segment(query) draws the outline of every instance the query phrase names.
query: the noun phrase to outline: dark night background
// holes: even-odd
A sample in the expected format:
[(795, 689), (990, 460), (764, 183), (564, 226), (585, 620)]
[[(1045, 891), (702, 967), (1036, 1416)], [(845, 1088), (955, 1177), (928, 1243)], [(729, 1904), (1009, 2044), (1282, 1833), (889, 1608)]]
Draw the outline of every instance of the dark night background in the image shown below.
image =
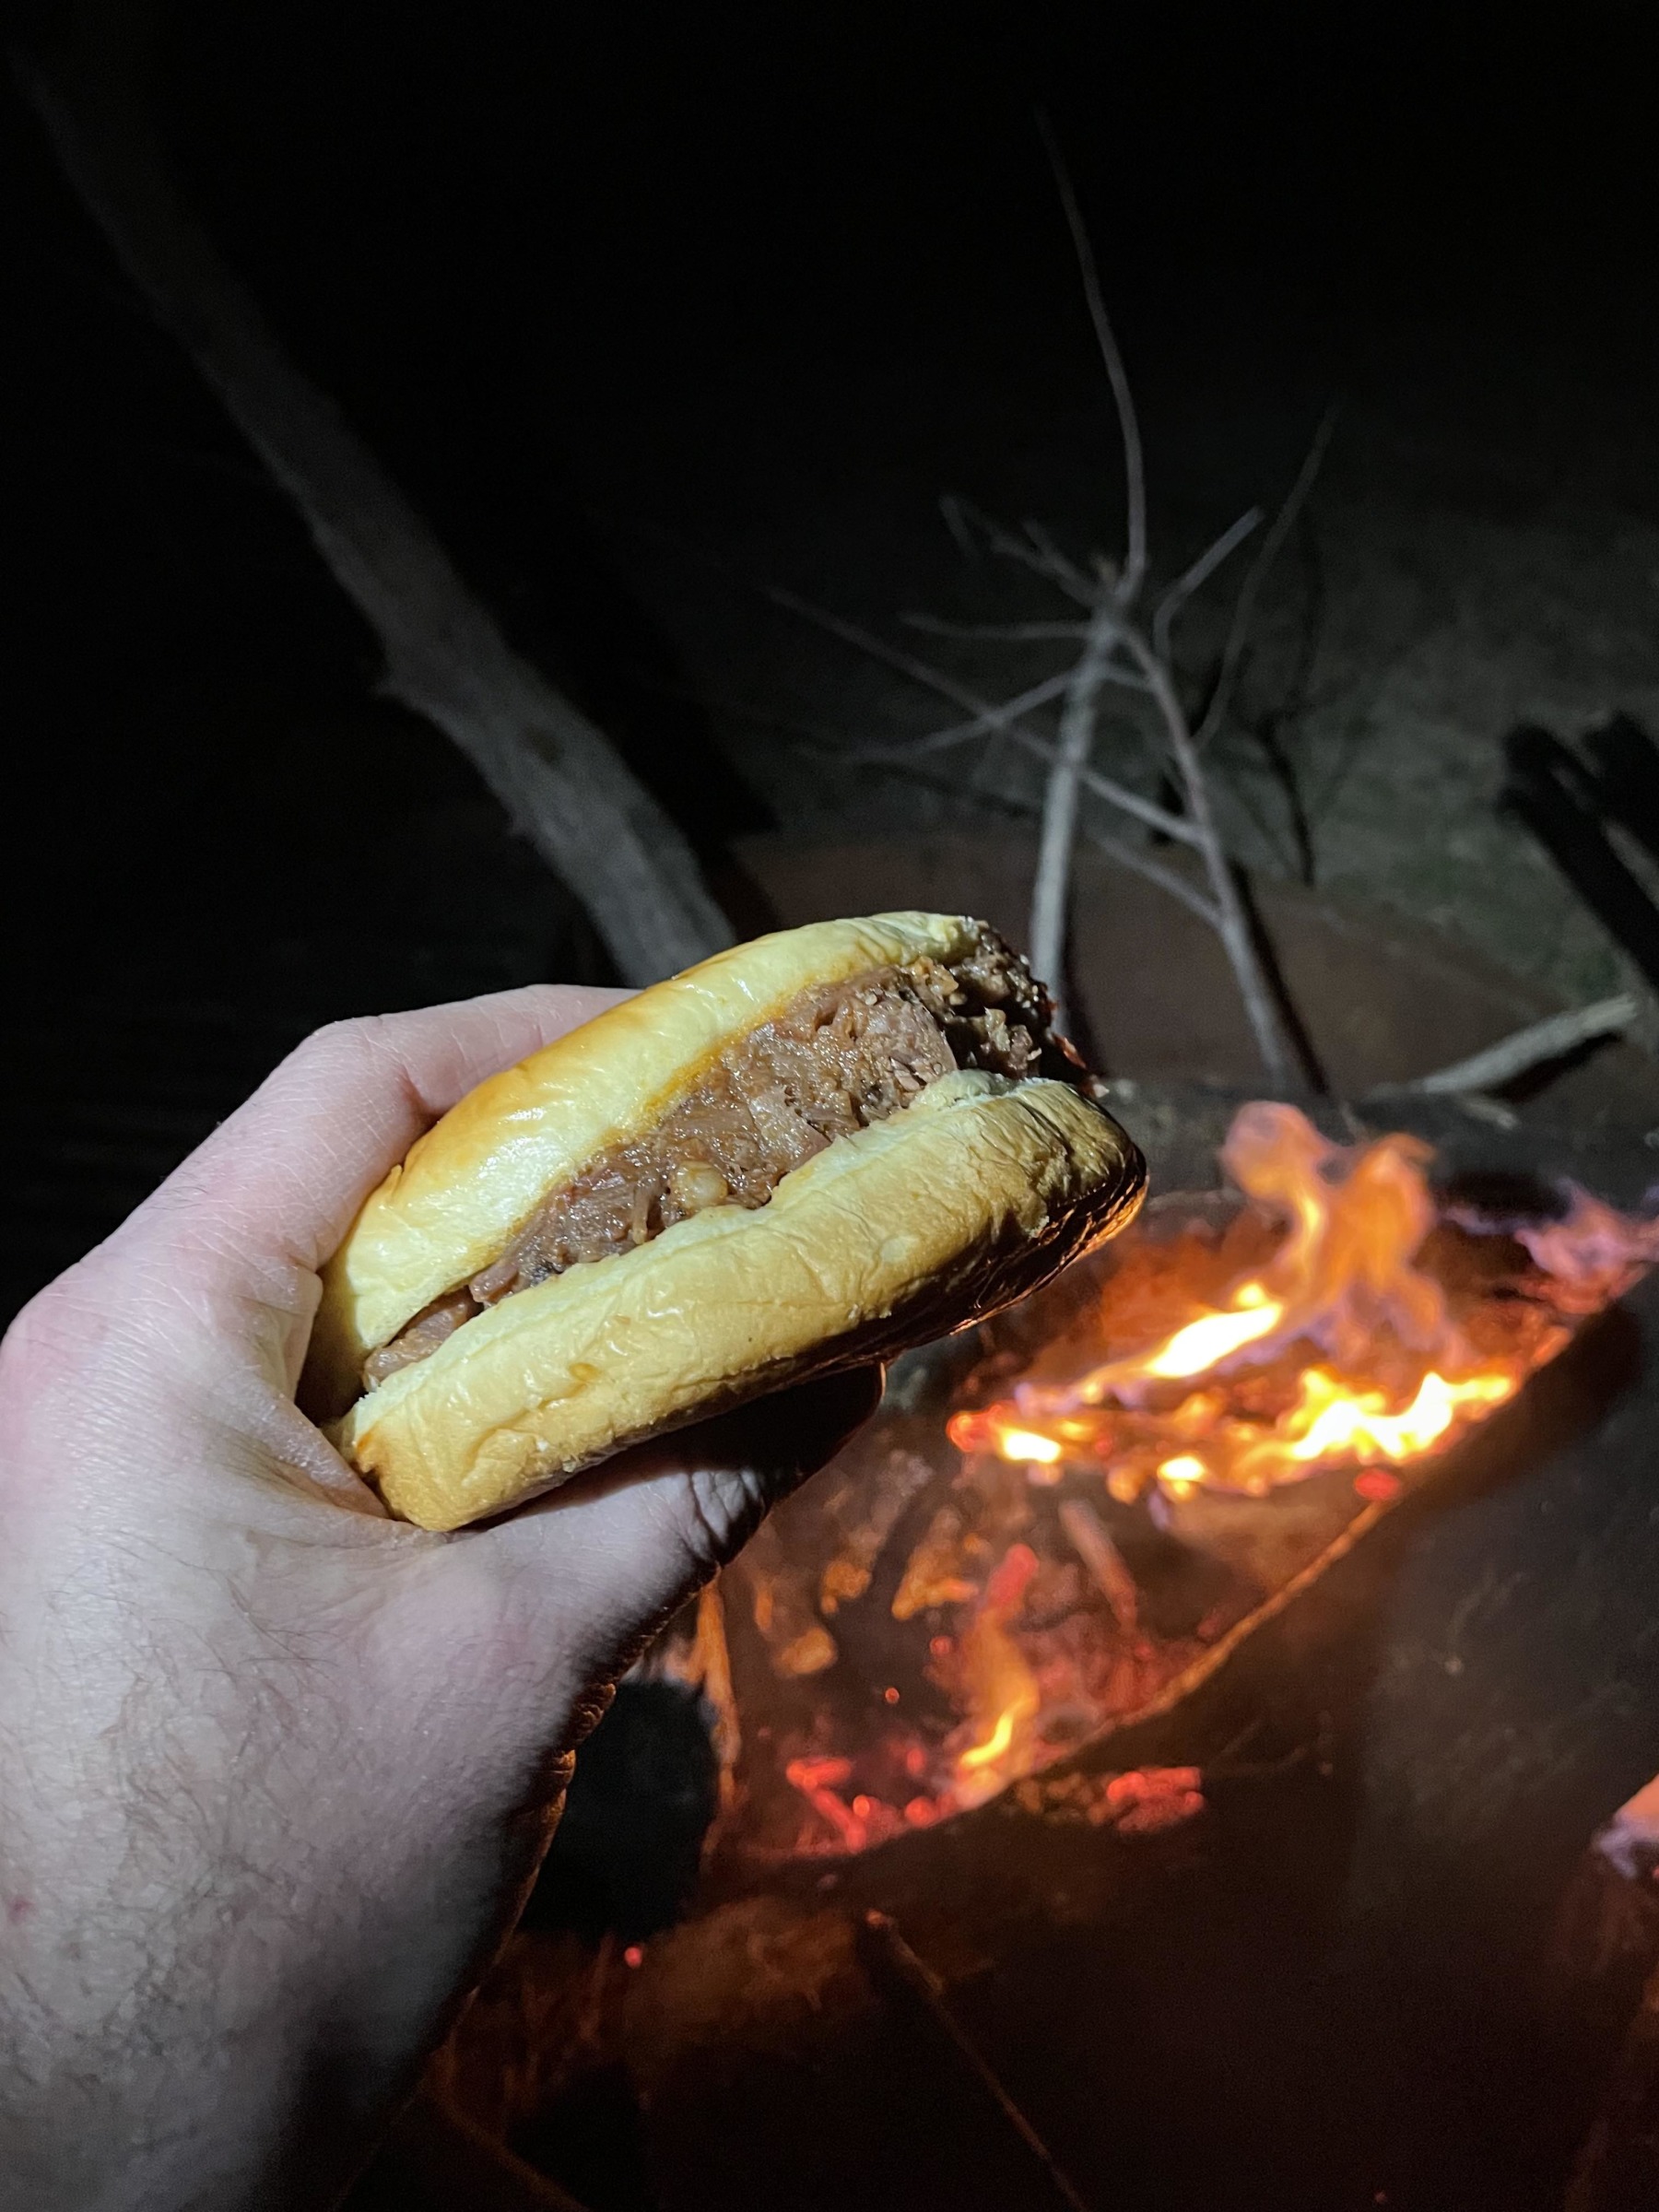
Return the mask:
[[(941, 560), (932, 500), (947, 488), (1060, 503), (1110, 528), (1115, 446), (1032, 112), (1046, 105), (1074, 168), (1147, 425), (1155, 507), (1180, 547), (1288, 480), (1327, 400), (1361, 427), (1389, 409), (1450, 468), (1497, 443), (1649, 528), (1654, 514), (1652, 77), (1646, 9), (1602, 5), (1523, 16), (1398, 4), (1325, 9), (964, 5), (884, 9), (163, 7), (158, 11), (153, 97), (191, 198), (303, 368), (337, 396), (509, 629), (606, 724), (697, 838), (729, 900), (751, 918), (720, 850), (733, 833), (810, 831), (915, 804), (843, 775), (820, 793), (775, 734), (722, 705), (781, 685), (844, 724), (873, 710), (868, 683), (747, 595), (748, 579), (786, 582), (867, 618), (901, 605)], [(5, 813), (21, 1138), (6, 1289), (13, 1300), (104, 1228), (302, 1029), (330, 1015), (541, 976), (604, 972), (591, 935), (439, 737), (372, 699), (375, 647), (172, 341), (157, 331), (66, 189), (15, 89), (6, 136), (11, 792)], [(38, 9), (24, 36), (50, 44), (57, 18)]]
[[(1531, 718), (1569, 737), (1618, 711), (1659, 732), (1659, 309), (1653, 10), (1635, 0), (1525, 11), (1358, 0), (1335, 6), (1096, 6), (1015, 0), (758, 9), (445, 2), (418, 8), (157, 5), (151, 97), (187, 196), (300, 366), (337, 400), (512, 635), (602, 724), (694, 838), (718, 891), (746, 930), (767, 918), (756, 853), (998, 823), (971, 794), (923, 793), (802, 751), (799, 734), (925, 728), (896, 686), (766, 606), (751, 586), (781, 582), (874, 624), (919, 601), (979, 614), (934, 503), (947, 489), (1109, 537), (1121, 494), (1115, 436), (1033, 113), (1047, 110), (1075, 176), (1147, 429), (1155, 543), (1171, 572), (1251, 500), (1280, 496), (1328, 405), (1341, 406), (1330, 457), (1268, 611), (1258, 703), (1315, 794), (1308, 852), (1236, 818), (1250, 866), (1366, 912), (1388, 910), (1556, 1006), (1631, 981), (1631, 967), (1499, 802), (1505, 732)], [(7, 84), (4, 249), (11, 397), (3, 415), (10, 560), (4, 877), (12, 968), (0, 1319), (104, 1232), (308, 1030), (334, 1017), (539, 980), (606, 980), (596, 937), (444, 738), (374, 696), (378, 650), (185, 357), (152, 322), (57, 171), (26, 100)], [(46, 50), (65, 22), (37, 3), (14, 35)], [(1299, 632), (1314, 636), (1313, 678), (1289, 674)], [(1249, 790), (1248, 731), (1223, 765)]]

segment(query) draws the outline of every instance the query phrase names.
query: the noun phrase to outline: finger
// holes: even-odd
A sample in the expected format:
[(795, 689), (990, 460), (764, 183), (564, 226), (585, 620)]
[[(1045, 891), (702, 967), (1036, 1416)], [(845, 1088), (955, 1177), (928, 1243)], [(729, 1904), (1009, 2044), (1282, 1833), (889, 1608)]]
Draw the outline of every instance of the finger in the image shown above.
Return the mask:
[(547, 1635), (591, 1681), (608, 1677), (629, 1662), (646, 1638), (739, 1551), (766, 1512), (831, 1459), (879, 1405), (885, 1377), (877, 1367), (820, 1378), (619, 1456), (478, 1536), (494, 1547), (517, 1581), (521, 1600), (546, 1618)]
[(536, 985), (474, 1000), (334, 1024), (303, 1042), (139, 1210), (132, 1224), (138, 1234), (160, 1222), (194, 1246), (257, 1276), (276, 1257), (313, 1269), (335, 1250), (364, 1197), (432, 1122), (477, 1083), (572, 1030), (627, 995), (617, 991)]

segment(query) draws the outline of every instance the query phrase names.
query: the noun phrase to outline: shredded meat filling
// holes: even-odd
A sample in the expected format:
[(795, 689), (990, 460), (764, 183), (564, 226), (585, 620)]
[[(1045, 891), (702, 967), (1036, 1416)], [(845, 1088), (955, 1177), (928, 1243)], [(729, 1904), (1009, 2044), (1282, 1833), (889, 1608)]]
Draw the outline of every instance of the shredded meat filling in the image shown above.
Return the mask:
[(1070, 1049), (1050, 1033), (1051, 1001), (1016, 954), (989, 936), (975, 953), (947, 966), (926, 958), (806, 992), (782, 1014), (724, 1049), (702, 1079), (646, 1134), (602, 1151), (571, 1182), (548, 1197), (500, 1256), (464, 1286), (432, 1302), (363, 1367), (367, 1388), (429, 1355), (456, 1329), (488, 1305), (572, 1267), (625, 1253), (710, 1206), (763, 1207), (783, 1178), (836, 1140), (900, 1112), (929, 1084), (959, 1068), (978, 1068), (1015, 1077), (1043, 1073), (1078, 1083), (1088, 1079)]

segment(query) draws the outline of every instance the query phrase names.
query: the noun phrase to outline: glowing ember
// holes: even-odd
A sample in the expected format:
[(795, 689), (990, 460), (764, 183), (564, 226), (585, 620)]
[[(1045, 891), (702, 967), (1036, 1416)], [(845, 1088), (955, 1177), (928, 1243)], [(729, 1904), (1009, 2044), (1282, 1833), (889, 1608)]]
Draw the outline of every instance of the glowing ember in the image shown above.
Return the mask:
[[(977, 1805), (1018, 1783), (1018, 1805), (1148, 1836), (1202, 1809), (1202, 1783), (1187, 1768), (1100, 1779), (1059, 1765), (1091, 1739), (1200, 1678), (1259, 1618), (1265, 1597), (1318, 1566), (1359, 1516), (1382, 1513), (1417, 1478), (1413, 1471), (1488, 1418), (1659, 1254), (1659, 1223), (1632, 1220), (1577, 1191), (1558, 1220), (1507, 1222), (1442, 1208), (1429, 1185), (1430, 1148), (1406, 1135), (1339, 1147), (1289, 1106), (1258, 1103), (1238, 1113), (1220, 1157), (1244, 1204), (1195, 1199), (1128, 1236), (983, 1337), (981, 1366), (956, 1387), (955, 1409), (889, 1411), (837, 1467), (782, 1511), (745, 1560), (747, 1645), (768, 1721), (759, 1727), (738, 1667), (745, 1764), (737, 1818), (766, 1851), (854, 1853)], [(1267, 1501), (1287, 1485), (1312, 1486), (1288, 1523)], [(705, 1653), (699, 1677), (718, 1689), (721, 1671)]]

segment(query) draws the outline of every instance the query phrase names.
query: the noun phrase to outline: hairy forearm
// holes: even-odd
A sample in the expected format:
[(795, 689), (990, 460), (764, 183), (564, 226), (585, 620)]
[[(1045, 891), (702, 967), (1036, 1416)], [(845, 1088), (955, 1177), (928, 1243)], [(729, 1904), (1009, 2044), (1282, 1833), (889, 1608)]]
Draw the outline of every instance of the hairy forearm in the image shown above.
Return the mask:
[(7, 2212), (123, 2212), (179, 2207), (321, 2206), (334, 2203), (490, 1950), (536, 1856), (535, 1823), (519, 1822), (506, 1850), (468, 1851), (382, 1870), (396, 1886), (389, 1895), (358, 1882), (349, 1865), (322, 1875), (285, 1867), (282, 1888), (243, 1858), (171, 1856), (163, 1834), (127, 1831), (121, 1841), (117, 1878), (95, 1887), (53, 1849), (54, 1869), (9, 1862), (4, 1874), (7, 1923), (0, 1947), (0, 2206)]
[[(257, 1700), (245, 1649), (230, 1685), (204, 1641), (171, 1624), (167, 1657), (129, 1627), (116, 1674), (63, 1626), (38, 1637), (15, 1611), (13, 1645), (0, 1680), (0, 2207), (5, 2212), (172, 2212), (173, 2207), (318, 2206), (333, 2204), (499, 1936), (544, 1846), (565, 1766), (523, 1768), (512, 1792), (479, 1792), (460, 1765), (426, 1773), (392, 1755), (373, 1718), (322, 1712), (315, 1680), (300, 1712), (291, 1654), (265, 1652)], [(179, 1650), (191, 1653), (192, 1680), (179, 1681)]]

